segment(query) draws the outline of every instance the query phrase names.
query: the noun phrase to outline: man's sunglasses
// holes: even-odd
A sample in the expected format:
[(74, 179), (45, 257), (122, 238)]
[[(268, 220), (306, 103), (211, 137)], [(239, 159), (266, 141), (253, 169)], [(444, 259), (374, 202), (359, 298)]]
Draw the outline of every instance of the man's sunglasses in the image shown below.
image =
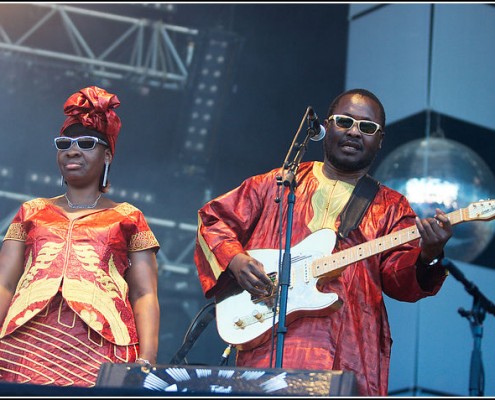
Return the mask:
[(99, 143), (103, 145), (108, 146), (106, 142), (96, 137), (90, 136), (83, 136), (75, 138), (65, 137), (56, 137), (54, 140), (55, 147), (59, 150), (67, 150), (71, 148), (74, 142), (76, 143), (80, 150), (90, 150), (94, 149), (97, 143)]
[(345, 129), (351, 129), (356, 123), (359, 130), (362, 134), (370, 135), (374, 135), (378, 130), (382, 130), (382, 128), (379, 124), (372, 121), (362, 120), (355, 120), (354, 118), (344, 115), (333, 115), (328, 118), (329, 121), (333, 119), (338, 127)]

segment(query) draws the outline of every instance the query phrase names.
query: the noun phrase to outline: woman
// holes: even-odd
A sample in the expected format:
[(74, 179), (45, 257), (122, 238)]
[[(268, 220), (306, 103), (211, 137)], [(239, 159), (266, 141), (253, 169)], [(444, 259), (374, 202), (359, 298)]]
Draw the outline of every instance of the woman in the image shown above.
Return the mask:
[(6, 233), (0, 255), (0, 380), (9, 382), (91, 387), (95, 385), (101, 362), (155, 364), (158, 349), (159, 307), (157, 292), (157, 270), (156, 253), (160, 246), (140, 210), (128, 203), (116, 203), (101, 194), (107, 193), (109, 167), (114, 156), (116, 140), (122, 124), (114, 109), (120, 105), (117, 96), (93, 85), (83, 89), (69, 97), (63, 108), (67, 117), (55, 142), (58, 165), (67, 189), (65, 194), (52, 198), (39, 198), (23, 203)]

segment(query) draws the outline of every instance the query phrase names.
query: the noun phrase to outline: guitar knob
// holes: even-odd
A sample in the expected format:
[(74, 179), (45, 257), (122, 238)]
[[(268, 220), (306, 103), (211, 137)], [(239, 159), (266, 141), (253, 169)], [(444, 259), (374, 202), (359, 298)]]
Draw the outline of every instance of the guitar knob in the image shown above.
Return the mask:
[(262, 313), (255, 309), (254, 311), (253, 309), (252, 316), (258, 320), (261, 320), (263, 316)]
[(243, 321), (238, 317), (237, 316), (234, 320), (234, 324), (237, 326), (242, 328), (244, 325)]

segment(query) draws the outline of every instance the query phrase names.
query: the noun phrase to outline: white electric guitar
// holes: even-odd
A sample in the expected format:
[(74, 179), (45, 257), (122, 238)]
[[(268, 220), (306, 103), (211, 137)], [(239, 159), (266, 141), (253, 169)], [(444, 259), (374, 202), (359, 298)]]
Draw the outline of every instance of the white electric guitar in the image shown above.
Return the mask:
[[(322, 293), (317, 288), (317, 282), (320, 278), (331, 279), (338, 277), (349, 265), (416, 239), (420, 237), (417, 227), (413, 226), (333, 254), (332, 253), (336, 240), (336, 234), (331, 229), (324, 229), (314, 232), (291, 249), (291, 266), (290, 285), (288, 291), (286, 321), (287, 325), (296, 319), (305, 316), (327, 315), (341, 307), (343, 303), (335, 293)], [(255, 298), (248, 292), (239, 288), (230, 292), (225, 292), (216, 298), (216, 317), (218, 333), (225, 342), (234, 345), (241, 350), (250, 349), (264, 342), (270, 337), (272, 326), (278, 323), (278, 311), (276, 316), (271, 305), (274, 301), (275, 293), (265, 298)], [(446, 214), (452, 225), (468, 221), (490, 220), (495, 218), (495, 200), (471, 203), (468, 207)], [(274, 282), (276, 287), (279, 262), (279, 249), (254, 249), (247, 252), (263, 264), (266, 272)]]

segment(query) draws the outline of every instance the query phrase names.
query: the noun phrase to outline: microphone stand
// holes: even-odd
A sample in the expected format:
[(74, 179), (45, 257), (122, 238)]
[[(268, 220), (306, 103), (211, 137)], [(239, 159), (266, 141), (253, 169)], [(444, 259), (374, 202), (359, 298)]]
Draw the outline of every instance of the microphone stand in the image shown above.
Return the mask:
[[(276, 368), (282, 368), (285, 335), (287, 331), (286, 320), (288, 290), (290, 283), (291, 257), (290, 248), (291, 250), (291, 242), (294, 206), (296, 197), (294, 192), (297, 185), (296, 176), (298, 168), (306, 150), (309, 139), (315, 135), (315, 130), (311, 127), (308, 128), (306, 137), (302, 143), (298, 144), (296, 140), (299, 135), (304, 119), (307, 118), (310, 107), (308, 107), (298, 130), (285, 159), (283, 167), (287, 171), (281, 179), (283, 185), (289, 188), (288, 198), (287, 221), (285, 249), (282, 261), (281, 271), (279, 279), (280, 292), (279, 301), (279, 317), (277, 335), (277, 343), (275, 364)], [(293, 161), (289, 162), (288, 160), (294, 149), (297, 149)]]
[(462, 272), (449, 260), (445, 259), (444, 264), (451, 274), (464, 285), (466, 291), (473, 296), (473, 303), (472, 308), (469, 312), (462, 308), (458, 310), (459, 314), (469, 320), (474, 342), (470, 363), (469, 395), (473, 396), (484, 396), (484, 369), (482, 360), (481, 343), (483, 332), (483, 323), (487, 311), (495, 316), (495, 305), (482, 294), (476, 285), (466, 279)]

